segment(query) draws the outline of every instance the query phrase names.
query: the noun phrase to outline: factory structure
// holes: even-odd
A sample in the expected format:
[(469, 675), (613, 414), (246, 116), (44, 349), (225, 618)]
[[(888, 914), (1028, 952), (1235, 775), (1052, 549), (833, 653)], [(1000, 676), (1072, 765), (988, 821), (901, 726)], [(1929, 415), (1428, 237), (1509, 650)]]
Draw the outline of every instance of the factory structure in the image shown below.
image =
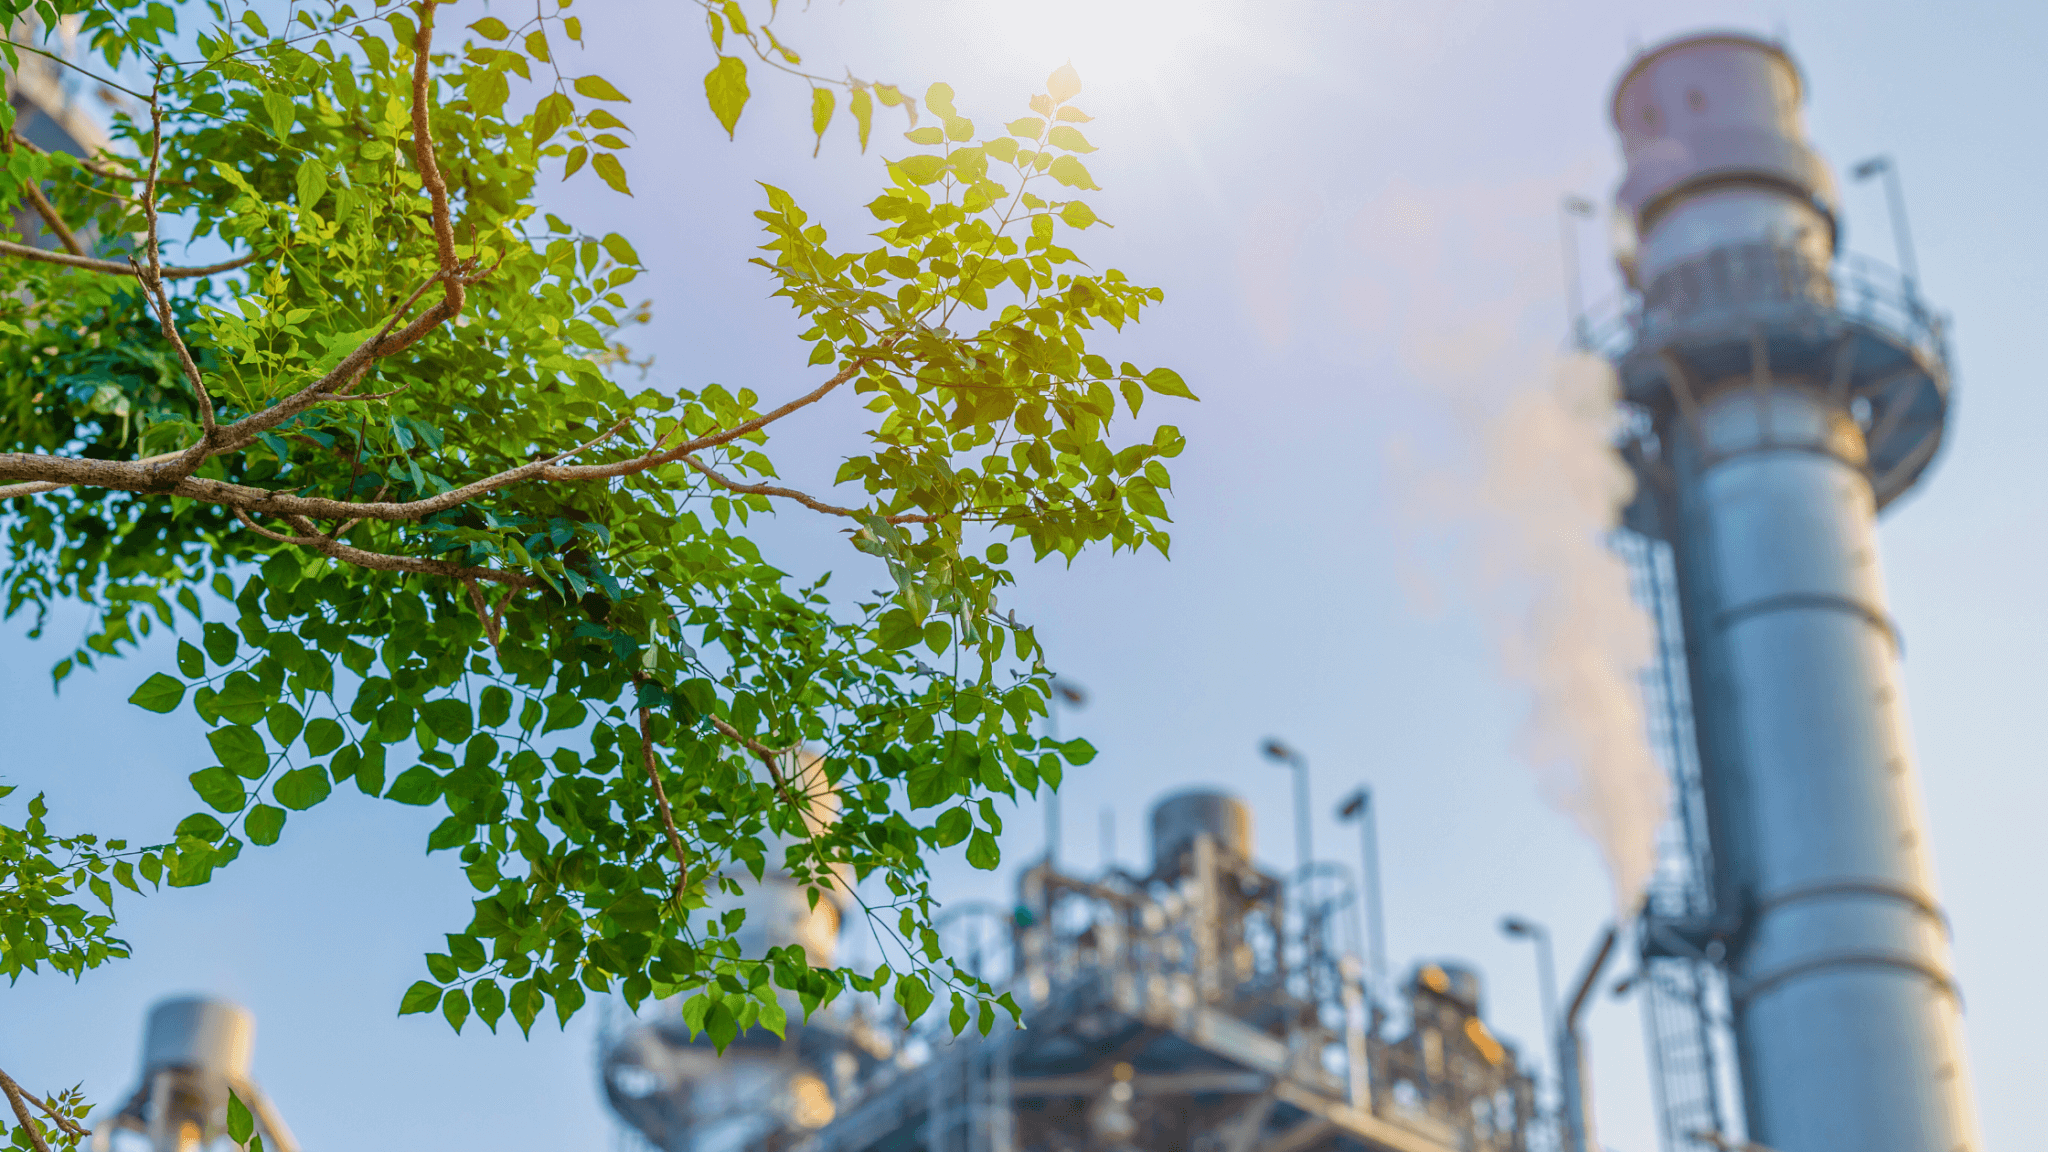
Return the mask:
[[(1875, 516), (1918, 483), (1941, 446), (1950, 393), (1943, 319), (1922, 302), (1914, 277), (1845, 256), (1835, 179), (1803, 134), (1801, 73), (1782, 46), (1746, 35), (1687, 36), (1638, 55), (1618, 81), (1611, 110), (1627, 169), (1615, 197), (1616, 255), (1628, 292), (1619, 312), (1578, 326), (1577, 343), (1610, 359), (1621, 383), (1622, 453), (1640, 482), (1616, 539), (1659, 632), (1658, 659), (1644, 676), (1652, 733), (1677, 787), (1659, 873), (1638, 916), (1606, 934), (1544, 1049), (1557, 1055), (1554, 1082), (1487, 1023), (1481, 976), (1456, 962), (1420, 962), (1393, 981), (1359, 928), (1376, 895), (1331, 864), (1276, 873), (1257, 862), (1246, 804), (1216, 790), (1180, 791), (1151, 808), (1149, 869), (1071, 874), (1049, 852), (1017, 877), (1013, 901), (949, 906), (939, 926), (952, 958), (1020, 1003), (1024, 1026), (953, 1036), (938, 1012), (913, 1026), (876, 1001), (847, 996), (779, 1038), (754, 1028), (719, 1055), (666, 1004), (608, 1022), (599, 1047), (599, 1082), (629, 1144), (662, 1152), (1598, 1152), (1575, 1023), (1612, 955), (1633, 953), (1664, 1152), (1980, 1152), (1953, 977), (1900, 692), (1900, 630), (1888, 612), (1877, 560)], [(171, 1000), (151, 1015), (140, 1086), (95, 1134), (95, 1152), (141, 1137), (154, 1152), (182, 1152), (219, 1133), (229, 1087), (250, 1104), (274, 1152), (295, 1152), (289, 1132), (248, 1078), (249, 1020), (231, 1004)], [(800, 943), (819, 966), (834, 963), (842, 908), (772, 871), (746, 895), (748, 947)]]
[[(1351, 937), (1353, 892), (1344, 882), (1290, 884), (1253, 861), (1250, 809), (1226, 794), (1196, 789), (1165, 798), (1151, 810), (1152, 870), (1073, 876), (1042, 860), (1021, 875), (1014, 906), (968, 905), (955, 909), (942, 934), (957, 961), (1018, 998), (1026, 1027), (953, 1037), (937, 1012), (913, 1029), (867, 1005), (842, 1002), (778, 1039), (756, 1028), (718, 1057), (672, 1013), (637, 1022), (608, 1039), (601, 1059), (604, 1088), (617, 1113), (662, 1152), (1082, 1152), (1087, 1149), (1258, 1152), (1371, 1149), (1393, 1152), (1529, 1152), (1537, 1119), (1535, 1086), (1514, 1048), (1486, 1028), (1479, 975), (1455, 964), (1422, 964), (1406, 981), (1398, 1006), (1373, 1000)], [(767, 906), (785, 905), (796, 884), (771, 878), (754, 899)], [(793, 932), (786, 939), (816, 949), (815, 937)]]

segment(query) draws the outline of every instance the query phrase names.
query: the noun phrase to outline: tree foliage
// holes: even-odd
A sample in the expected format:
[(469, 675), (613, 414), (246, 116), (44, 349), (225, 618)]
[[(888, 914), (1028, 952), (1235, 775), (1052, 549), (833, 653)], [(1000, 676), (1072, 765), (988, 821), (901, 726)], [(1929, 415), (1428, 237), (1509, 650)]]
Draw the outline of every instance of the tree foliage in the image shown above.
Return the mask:
[[(1172, 370), (1112, 364), (1095, 346), (1161, 297), (1116, 271), (1094, 271), (1066, 245), (1095, 223), (1077, 76), (1065, 67), (1000, 132), (978, 129), (940, 83), (916, 101), (890, 86), (814, 77), (809, 130), (822, 138), (844, 93), (864, 149), (880, 102), (907, 113), (867, 235), (836, 241), (784, 190), (763, 187), (760, 275), (804, 319), (814, 386), (790, 398), (708, 383), (636, 380), (624, 334), (643, 312), (626, 291), (646, 267), (627, 237), (587, 232), (539, 208), (543, 179), (594, 178), (629, 195), (627, 94), (600, 75), (569, 75), (583, 27), (552, 0), (520, 27), (465, 4), (293, 5), (0, 0), (11, 27), (73, 25), (99, 80), (128, 93), (105, 155), (47, 155), (8, 128), (0, 204), (56, 240), (0, 242), (0, 485), (8, 615), (84, 604), (96, 623), (55, 668), (56, 681), (152, 642), (175, 645), (175, 670), (142, 681), (133, 704), (204, 721), (195, 811), (149, 848), (48, 835), (40, 798), (26, 826), (0, 830), (0, 969), (78, 971), (118, 954), (111, 887), (194, 886), (341, 788), (445, 813), (427, 847), (452, 856), (477, 892), (473, 912), (403, 998), (402, 1012), (440, 1011), (452, 1025), (570, 1017), (591, 991), (689, 999), (685, 1016), (721, 1044), (752, 1024), (781, 1028), (780, 987), (810, 1009), (847, 989), (891, 993), (913, 1018), (946, 991), (990, 1026), (994, 991), (946, 962), (933, 929), (927, 862), (944, 849), (994, 869), (1000, 798), (1052, 785), (1093, 751), (1034, 735), (1051, 683), (1034, 630), (998, 606), (1021, 558), (1071, 558), (1088, 545), (1167, 551), (1166, 470), (1180, 434), (1124, 430), (1152, 396), (1193, 398)], [(770, 868), (864, 905), (900, 949), (876, 971), (813, 970), (798, 947), (742, 956), (729, 896)], [(865, 398), (868, 425), (848, 440), (836, 481), (858, 504), (784, 486), (769, 453), (771, 435), (841, 389)], [(878, 562), (891, 587), (869, 595), (776, 569), (748, 534), (754, 516), (799, 514)], [(710, 110), (733, 131), (748, 94), (742, 49), (800, 77), (797, 54), (732, 2), (708, 4)], [(6, 66), (51, 66), (53, 41), (17, 36)]]

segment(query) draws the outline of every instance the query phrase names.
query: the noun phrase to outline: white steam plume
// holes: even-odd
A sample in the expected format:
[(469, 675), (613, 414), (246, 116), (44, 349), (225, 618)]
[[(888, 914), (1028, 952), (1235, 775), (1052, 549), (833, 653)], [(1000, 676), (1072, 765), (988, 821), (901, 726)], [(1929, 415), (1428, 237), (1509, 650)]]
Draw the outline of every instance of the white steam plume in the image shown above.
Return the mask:
[(1611, 448), (1616, 396), (1613, 373), (1604, 361), (1579, 355), (1553, 364), (1547, 385), (1516, 394), (1484, 430), (1484, 473), (1476, 505), (1488, 521), (1481, 545), (1510, 610), (1501, 630), (1502, 657), (1507, 672), (1530, 689), (1534, 701), (1517, 750), (1535, 769), (1545, 795), (1603, 849), (1611, 872), (1619, 912), (1632, 914), (1655, 867), (1655, 835), (1668, 810), (1670, 783), (1648, 748), (1639, 674), (1654, 656), (1654, 625), (1631, 597), (1627, 565), (1604, 542), (1634, 490), (1633, 478)]
[(1655, 868), (1657, 832), (1668, 815), (1669, 780), (1649, 748), (1639, 677), (1654, 653), (1654, 625), (1631, 595), (1627, 567), (1606, 542), (1633, 490), (1632, 477), (1610, 446), (1616, 420), (1614, 375), (1605, 363), (1589, 356), (1555, 356), (1557, 256), (1550, 243), (1552, 187), (1533, 184), (1502, 187), (1396, 188), (1355, 217), (1349, 247), (1362, 272), (1342, 292), (1355, 302), (1350, 326), (1362, 343), (1398, 346), (1412, 436), (1389, 445), (1388, 465), (1418, 569), (1408, 575), (1424, 607), (1452, 598), (1477, 609), (1497, 644), (1503, 673), (1529, 692), (1530, 711), (1515, 750), (1536, 772), (1541, 793), (1592, 838), (1607, 860), (1619, 913), (1632, 915)]

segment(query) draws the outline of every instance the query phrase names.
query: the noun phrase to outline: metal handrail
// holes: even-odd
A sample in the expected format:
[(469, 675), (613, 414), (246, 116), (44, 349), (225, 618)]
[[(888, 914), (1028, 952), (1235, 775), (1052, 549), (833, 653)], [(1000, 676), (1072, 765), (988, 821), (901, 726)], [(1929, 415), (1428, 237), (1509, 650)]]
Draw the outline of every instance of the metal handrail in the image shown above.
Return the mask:
[(1586, 350), (1616, 361), (1647, 339), (1699, 312), (1805, 301), (1866, 325), (1890, 331), (1939, 362), (1947, 362), (1946, 317), (1926, 305), (1915, 282), (1888, 265), (1857, 253), (1842, 253), (1827, 267), (1793, 249), (1767, 245), (1742, 245), (1717, 249), (1664, 270), (1646, 289), (1625, 291), (1590, 310), (1584, 323), (1582, 343)]

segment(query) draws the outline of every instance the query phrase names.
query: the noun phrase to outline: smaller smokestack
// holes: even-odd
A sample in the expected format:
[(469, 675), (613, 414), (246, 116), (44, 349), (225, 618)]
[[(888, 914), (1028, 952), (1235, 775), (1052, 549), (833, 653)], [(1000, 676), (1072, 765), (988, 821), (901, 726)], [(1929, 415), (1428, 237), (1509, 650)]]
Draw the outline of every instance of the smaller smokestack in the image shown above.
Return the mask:
[(1243, 860), (1250, 860), (1253, 848), (1251, 810), (1245, 802), (1225, 792), (1208, 789), (1195, 789), (1176, 793), (1158, 802), (1151, 811), (1151, 832), (1154, 876), (1171, 881), (1185, 872), (1187, 859), (1199, 834), (1207, 833), (1219, 848)]
[(143, 1046), (140, 1084), (124, 1109), (96, 1125), (92, 1142), (93, 1152), (109, 1152), (114, 1131), (123, 1130), (145, 1134), (154, 1152), (195, 1152), (226, 1132), (230, 1091), (248, 1108), (268, 1152), (298, 1152), (295, 1140), (270, 1101), (251, 1079), (255, 1021), (250, 1011), (230, 1001), (205, 997), (181, 997), (158, 1002), (148, 1015)]

